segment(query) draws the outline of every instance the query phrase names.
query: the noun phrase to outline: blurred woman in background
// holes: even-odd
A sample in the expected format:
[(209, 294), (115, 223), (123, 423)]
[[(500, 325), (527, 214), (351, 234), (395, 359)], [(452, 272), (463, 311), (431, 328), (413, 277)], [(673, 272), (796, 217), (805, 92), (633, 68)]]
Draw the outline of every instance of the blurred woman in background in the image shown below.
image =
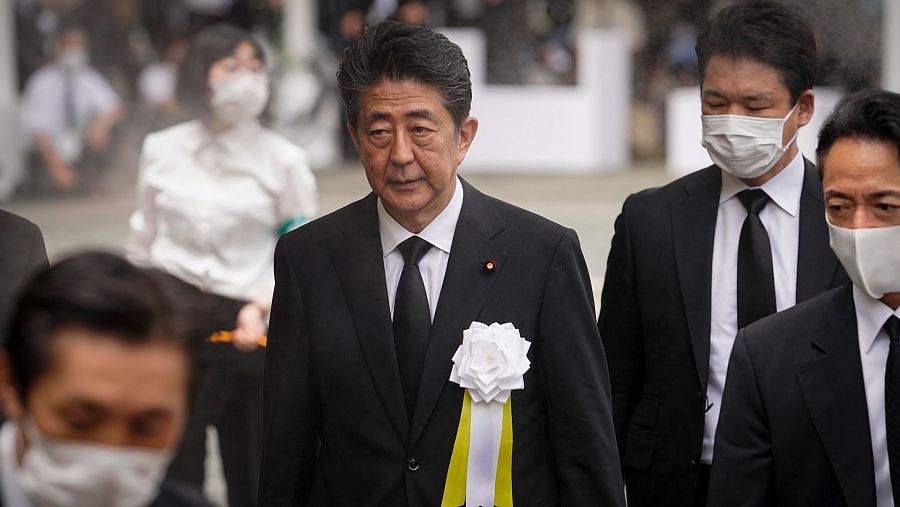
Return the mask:
[(160, 268), (184, 283), (186, 289), (200, 293), (216, 307), (209, 331), (234, 343), (207, 343), (201, 381), (183, 444), (168, 473), (174, 478), (203, 485), (207, 426), (217, 428), (230, 506), (239, 507), (255, 505), (259, 470), (264, 352), (262, 348), (273, 291), (273, 253), (278, 236), (308, 220), (317, 210), (316, 184), (302, 149), (260, 124), (259, 119), (269, 98), (269, 78), (263, 48), (245, 31), (226, 25), (216, 25), (197, 34), (180, 71), (176, 93), (180, 106), (196, 115), (195, 119), (146, 136), (142, 150), (137, 192), (137, 208), (130, 220), (131, 235), (126, 250), (131, 262)]

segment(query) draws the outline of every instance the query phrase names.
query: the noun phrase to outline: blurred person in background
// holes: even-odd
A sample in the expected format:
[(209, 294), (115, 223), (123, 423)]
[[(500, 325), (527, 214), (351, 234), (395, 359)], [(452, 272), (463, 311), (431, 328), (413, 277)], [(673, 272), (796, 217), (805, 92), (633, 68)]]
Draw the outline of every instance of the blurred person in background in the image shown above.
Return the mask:
[(138, 78), (138, 90), (142, 100), (143, 110), (145, 118), (144, 125), (150, 128), (144, 132), (172, 125), (173, 119), (179, 116), (179, 109), (176, 97), (176, 88), (179, 69), (183, 62), (190, 42), (188, 38), (180, 35), (173, 35), (163, 44), (159, 61), (152, 62), (143, 68)]
[(39, 191), (49, 187), (62, 192), (69, 192), (79, 188), (89, 190), (95, 188), (112, 155), (114, 127), (122, 119), (123, 110), (118, 96), (104, 76), (90, 65), (90, 49), (87, 35), (81, 27), (69, 26), (63, 30), (55, 49), (53, 59), (43, 66), (27, 80), (21, 104), (21, 122), (29, 160), (29, 173), (25, 184), (26, 190)]
[(186, 288), (210, 301), (218, 309), (209, 323), (209, 332), (233, 330), (233, 344), (211, 343), (202, 351), (210, 368), (202, 374), (201, 385), (180, 452), (171, 466), (170, 476), (201, 485), (204, 480), (206, 426), (214, 426), (218, 431), (230, 506), (254, 506), (260, 460), (261, 417), (264, 352), (258, 345), (265, 334), (274, 285), (273, 252), (279, 235), (310, 219), (317, 211), (316, 184), (303, 150), (259, 123), (269, 95), (269, 78), (262, 48), (247, 32), (229, 25), (214, 25), (195, 36), (179, 75), (177, 94), (181, 106), (196, 115), (195, 119), (147, 136), (142, 149), (137, 189), (137, 208), (130, 220), (131, 235), (127, 245), (128, 258), (137, 264), (157, 266), (182, 282)]
[(0, 426), (0, 507), (205, 507), (210, 505), (201, 495), (184, 485), (162, 480), (187, 418), (189, 396), (197, 339), (188, 323), (193, 314), (191, 305), (177, 298), (170, 283), (158, 272), (136, 268), (120, 257), (101, 253), (79, 254), (42, 271), (24, 290), (13, 317), (5, 350), (0, 351), (0, 400), (10, 419)]

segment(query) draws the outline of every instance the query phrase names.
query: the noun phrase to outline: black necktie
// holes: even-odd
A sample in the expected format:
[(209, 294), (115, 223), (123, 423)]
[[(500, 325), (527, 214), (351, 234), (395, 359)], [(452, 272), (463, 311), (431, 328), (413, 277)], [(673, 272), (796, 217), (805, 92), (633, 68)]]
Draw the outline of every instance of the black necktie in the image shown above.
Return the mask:
[(884, 329), (888, 333), (890, 340), (890, 346), (885, 373), (885, 412), (888, 455), (893, 496), (896, 502), (900, 503), (900, 319), (895, 316), (891, 316), (884, 325)]
[(748, 189), (739, 193), (738, 197), (748, 212), (741, 231), (738, 252), (737, 281), (737, 312), (739, 329), (775, 312), (776, 306), (773, 264), (769, 236), (760, 218), (759, 214), (769, 201), (768, 195), (761, 189)]
[(414, 235), (397, 246), (404, 259), (404, 265), (395, 297), (393, 320), (393, 330), (400, 374), (409, 418), (413, 414), (426, 351), (428, 338), (431, 328), (430, 311), (424, 282), (418, 267), (419, 260), (433, 247), (430, 243)]

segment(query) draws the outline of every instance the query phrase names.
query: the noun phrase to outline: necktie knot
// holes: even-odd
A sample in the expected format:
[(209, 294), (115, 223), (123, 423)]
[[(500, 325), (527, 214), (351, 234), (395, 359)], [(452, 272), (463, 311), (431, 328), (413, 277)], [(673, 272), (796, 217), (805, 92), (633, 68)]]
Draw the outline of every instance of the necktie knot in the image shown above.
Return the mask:
[(412, 236), (398, 245), (397, 248), (400, 252), (406, 265), (417, 266), (422, 257), (431, 249), (432, 244), (418, 236)]
[(762, 189), (749, 189), (743, 191), (738, 194), (738, 197), (749, 213), (758, 215), (765, 207), (768, 203), (770, 199), (768, 195)]
[(888, 334), (891, 341), (896, 343), (900, 338), (900, 319), (896, 316), (891, 316), (885, 323), (883, 327)]

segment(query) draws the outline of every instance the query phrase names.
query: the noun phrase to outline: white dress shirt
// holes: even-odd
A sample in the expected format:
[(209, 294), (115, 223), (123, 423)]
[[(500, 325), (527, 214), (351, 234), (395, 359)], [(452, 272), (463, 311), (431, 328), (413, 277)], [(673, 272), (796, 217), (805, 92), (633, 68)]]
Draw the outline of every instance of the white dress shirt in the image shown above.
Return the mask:
[(31, 503), (27, 498), (19, 483), (16, 472), (19, 467), (17, 455), (17, 444), (18, 432), (15, 423), (7, 420), (0, 428), (0, 503), (5, 507), (31, 507)]
[(894, 311), (879, 300), (870, 297), (854, 285), (853, 292), (857, 322), (858, 338), (872, 444), (873, 461), (875, 474), (876, 507), (894, 507), (888, 457), (885, 415), (885, 373), (890, 344), (889, 336), (883, 327), (888, 318), (893, 315), (900, 318), (900, 309)]
[[(28, 147), (33, 145), (35, 135), (41, 133), (49, 136), (54, 143), (70, 127), (83, 128), (98, 116), (111, 113), (120, 105), (120, 99), (105, 77), (92, 67), (88, 67), (67, 71), (59, 65), (51, 63), (40, 68), (28, 79), (23, 93), (20, 110), (20, 119), (25, 140)], [(71, 97), (71, 108), (75, 118), (68, 118), (67, 95)]]
[(252, 300), (268, 308), (274, 286), (273, 256), (280, 229), (290, 220), (313, 217), (318, 207), (315, 178), (308, 167), (304, 151), (278, 134), (255, 123), (245, 124), (214, 136), (198, 121), (191, 121), (148, 135), (142, 149), (137, 192), (137, 208), (130, 220), (131, 235), (126, 246), (127, 258), (137, 264), (157, 267), (208, 292), (240, 300)]
[[(722, 183), (714, 239), (711, 280), (711, 315), (709, 371), (704, 432), (701, 462), (707, 464), (712, 462), (715, 436), (728, 364), (737, 330), (737, 271), (739, 239), (747, 211), (736, 194), (749, 188), (739, 179), (722, 170)], [(803, 157), (799, 152), (780, 173), (760, 187), (770, 197), (770, 201), (760, 213), (760, 218), (767, 231), (771, 244), (777, 312), (795, 305), (796, 301), (797, 269), (799, 246), (799, 212), (805, 170)]]
[(390, 312), (393, 318), (395, 297), (404, 265), (403, 257), (396, 246), (414, 235), (418, 236), (434, 245), (422, 258), (418, 264), (425, 286), (431, 317), (433, 321), (447, 267), (452, 244), (463, 201), (463, 188), (458, 178), (456, 178), (456, 186), (451, 200), (442, 212), (418, 234), (413, 234), (401, 225), (388, 214), (379, 199), (378, 204), (378, 218)]

